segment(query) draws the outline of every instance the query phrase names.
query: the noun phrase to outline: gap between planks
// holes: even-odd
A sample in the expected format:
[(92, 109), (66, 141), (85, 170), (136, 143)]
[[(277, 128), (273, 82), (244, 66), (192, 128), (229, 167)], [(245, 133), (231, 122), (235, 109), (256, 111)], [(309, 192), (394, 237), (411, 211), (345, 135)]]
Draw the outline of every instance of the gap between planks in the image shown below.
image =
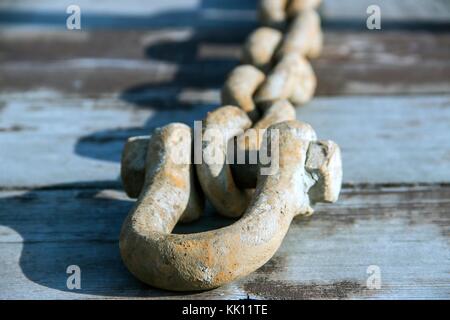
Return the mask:
[[(53, 299), (169, 298), (190, 299), (268, 298), (277, 299), (384, 299), (401, 298), (408, 299), (429, 298), (448, 299), (450, 292), (448, 277), (450, 257), (449, 187), (430, 187), (375, 190), (344, 189), (338, 202), (334, 204), (319, 205), (313, 217), (295, 219), (279, 251), (267, 264), (251, 275), (224, 287), (212, 291), (190, 294), (171, 293), (150, 288), (140, 283), (130, 275), (121, 262), (117, 245), (119, 230), (125, 216), (134, 203), (118, 190), (38, 190), (27, 192), (0, 192), (0, 218), (3, 224), (0, 228), (0, 298)], [(220, 218), (209, 208), (202, 220), (196, 223), (177, 227), (177, 232), (195, 232), (221, 227), (233, 221)], [(80, 265), (82, 272), (82, 291), (70, 291), (65, 286), (67, 275), (64, 270), (71, 264)], [(368, 290), (366, 286), (367, 275), (366, 270), (371, 264), (381, 267), (382, 290)]]

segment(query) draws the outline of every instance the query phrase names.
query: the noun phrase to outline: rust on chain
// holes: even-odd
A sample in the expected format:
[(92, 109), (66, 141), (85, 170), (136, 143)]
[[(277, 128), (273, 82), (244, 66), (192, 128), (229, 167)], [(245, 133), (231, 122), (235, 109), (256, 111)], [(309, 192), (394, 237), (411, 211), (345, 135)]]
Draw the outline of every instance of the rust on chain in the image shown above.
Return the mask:
[[(315, 131), (309, 124), (297, 121), (294, 106), (305, 104), (313, 97), (317, 82), (314, 72), (308, 59), (317, 57), (322, 49), (323, 40), (319, 16), (315, 10), (321, 0), (260, 0), (259, 15), (262, 26), (250, 34), (243, 48), (241, 65), (231, 71), (222, 89), (222, 107), (210, 112), (202, 122), (202, 130), (198, 133), (201, 140), (199, 148), (200, 162), (193, 161), (196, 150), (195, 131), (183, 124), (175, 123), (157, 129), (149, 136), (133, 137), (128, 140), (122, 153), (121, 176), (126, 193), (137, 200), (123, 224), (120, 237), (120, 249), (122, 258), (129, 271), (143, 282), (159, 288), (182, 291), (212, 289), (251, 273), (269, 261), (281, 244), (294, 216), (312, 214), (315, 202), (337, 202), (342, 180), (342, 166), (339, 146), (332, 141), (318, 140)], [(171, 234), (177, 222), (190, 222), (200, 217), (204, 207), (204, 195), (220, 215), (240, 219), (229, 226), (211, 231), (189, 234)], [(263, 163), (262, 156), (271, 155), (270, 162), (277, 169), (265, 174), (269, 163)], [(243, 163), (236, 161), (236, 155), (245, 154)], [(232, 162), (228, 156), (229, 150), (233, 151)], [(254, 156), (255, 162), (246, 162)]]

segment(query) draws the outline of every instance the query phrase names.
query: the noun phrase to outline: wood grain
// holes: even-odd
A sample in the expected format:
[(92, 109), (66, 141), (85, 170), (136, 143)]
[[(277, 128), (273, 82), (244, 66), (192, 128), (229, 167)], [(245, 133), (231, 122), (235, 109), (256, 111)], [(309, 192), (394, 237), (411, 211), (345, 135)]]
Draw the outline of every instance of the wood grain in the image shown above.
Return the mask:
[[(206, 27), (213, 27), (220, 29), (220, 23), (232, 21), (234, 25), (256, 25), (257, 0), (171, 0), (158, 2), (141, 0), (129, 0), (126, 4), (112, 0), (100, 1), (78, 0), (77, 3), (83, 12), (83, 28), (138, 28), (163, 27), (169, 24), (179, 26)], [(411, 22), (409, 26), (420, 24), (424, 26), (438, 22), (448, 24), (448, 19), (450, 12), (450, 6), (447, 0), (398, 0), (394, 1), (386, 0), (324, 0), (321, 7), (321, 14), (327, 24), (333, 25), (352, 22), (354, 28), (364, 29), (367, 16), (366, 12), (368, 5), (378, 5), (381, 9), (383, 21), (386, 22), (384, 28), (392, 27), (392, 23), (406, 27), (405, 22)], [(73, 3), (69, 0), (56, 1), (42, 0), (38, 2), (31, 0), (3, 0), (0, 4), (0, 23), (8, 25), (13, 24), (38, 25), (65, 28), (66, 8)]]
[[(219, 90), (227, 74), (239, 61), (240, 49), (245, 38), (256, 26), (256, 0), (170, 0), (162, 1), (130, 0), (126, 2), (77, 0), (82, 12), (82, 31), (66, 31), (66, 7), (74, 1), (5, 0), (0, 2), (0, 215), (0, 299), (387, 299), (448, 299), (450, 295), (450, 147), (448, 143), (450, 128), (450, 3), (446, 0), (325, 0), (320, 9), (325, 33), (325, 46), (323, 56), (313, 62), (319, 81), (317, 96), (309, 105), (297, 109), (298, 119), (312, 124), (320, 138), (334, 139), (343, 149), (345, 187), (338, 203), (317, 206), (315, 215), (294, 221), (279, 251), (268, 263), (250, 276), (213, 291), (195, 293), (173, 293), (150, 288), (137, 281), (122, 264), (118, 248), (118, 234), (124, 218), (134, 203), (122, 193), (119, 178), (119, 161), (124, 142), (129, 136), (148, 134), (156, 127), (175, 121), (191, 124), (219, 105)], [(223, 227), (234, 222), (220, 217), (208, 206), (203, 219), (195, 224), (177, 226), (176, 233), (197, 232)], [(366, 30), (367, 5), (380, 5), (382, 17), (382, 31)], [(66, 287), (66, 267), (73, 264), (81, 266), (82, 289), (71, 291)], [(369, 290), (366, 285), (369, 265), (379, 266), (382, 278), (381, 290)]]
[[(178, 294), (152, 289), (140, 283), (127, 272), (120, 259), (117, 238), (123, 219), (133, 203), (119, 190), (88, 188), (64, 190), (55, 186), (55, 190), (12, 191), (0, 193), (0, 257), (0, 269), (2, 273), (0, 280), (0, 298), (52, 299), (113, 298), (163, 298), (198, 299), (223, 298), (326, 299), (437, 298), (449, 298), (450, 284), (448, 280), (450, 252), (449, 187), (344, 189), (338, 204), (319, 206), (312, 217), (295, 220), (282, 246), (272, 260), (252, 275), (216, 290), (193, 294)], [(205, 217), (195, 224), (178, 227), (176, 232), (195, 232), (219, 227), (233, 222), (219, 217), (209, 209)], [(66, 267), (73, 264), (80, 265), (82, 290), (69, 291), (66, 286)], [(381, 268), (382, 286), (380, 290), (369, 290), (366, 285), (367, 269), (372, 264)]]
[[(184, 122), (193, 127), (193, 121), (204, 118), (207, 112), (218, 105), (218, 92), (204, 92), (200, 95), (194, 94), (197, 99), (198, 107), (180, 109), (162, 108), (150, 108), (128, 103), (113, 96), (105, 96), (100, 99), (92, 99), (75, 95), (62, 95), (50, 92), (38, 91), (33, 93), (9, 94), (0, 95), (0, 147), (3, 167), (9, 169), (0, 171), (0, 186), (4, 188), (28, 188), (65, 183), (77, 184), (108, 183), (118, 186), (119, 162), (124, 143), (129, 136), (150, 134), (154, 128), (173, 122)], [(320, 138), (334, 140), (343, 148), (344, 182), (348, 184), (391, 184), (450, 183), (450, 152), (447, 135), (450, 130), (450, 96), (417, 96), (413, 98), (408, 97), (363, 97), (315, 98), (309, 105), (297, 109), (298, 119), (312, 124)]]
[[(71, 33), (64, 31), (33, 30), (18, 28), (4, 29), (0, 38), (0, 87), (3, 92), (43, 89), (94, 96), (109, 93), (121, 93), (133, 99), (149, 103), (159, 101), (166, 102), (177, 92), (187, 87), (199, 90), (220, 88), (229, 72), (239, 63), (240, 48), (251, 28), (242, 28), (215, 30), (170, 29), (162, 31), (86, 31)], [(450, 93), (450, 33), (410, 32), (406, 31), (382, 32), (326, 31), (324, 54), (312, 63), (319, 79), (318, 96), (342, 95)]]
[(367, 17), (366, 10), (371, 5), (376, 5), (380, 7), (382, 22), (390, 22), (394, 21), (398, 22), (411, 21), (417, 24), (421, 22), (441, 22), (448, 23), (450, 14), (450, 5), (448, 1), (438, 0), (429, 0), (425, 1), (411, 0), (360, 0), (356, 1), (352, 0), (341, 0), (337, 1), (329, 0), (324, 0), (321, 9), (321, 15), (328, 20), (355, 20), (364, 23)]

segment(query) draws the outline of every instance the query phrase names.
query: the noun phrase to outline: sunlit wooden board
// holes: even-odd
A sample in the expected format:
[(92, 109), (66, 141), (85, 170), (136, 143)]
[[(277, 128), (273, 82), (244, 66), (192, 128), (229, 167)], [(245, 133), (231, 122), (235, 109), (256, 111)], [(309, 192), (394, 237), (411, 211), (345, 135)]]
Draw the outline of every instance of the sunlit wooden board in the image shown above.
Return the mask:
[[(10, 188), (32, 187), (66, 183), (76, 184), (109, 183), (116, 185), (120, 167), (119, 162), (124, 142), (129, 136), (150, 134), (154, 128), (176, 121), (193, 125), (193, 121), (205, 118), (206, 112), (217, 106), (218, 91), (186, 94), (186, 99), (194, 98), (204, 104), (194, 108), (171, 109), (170, 105), (156, 110), (128, 103), (114, 97), (95, 99), (76, 96), (63, 96), (49, 92), (37, 92), (26, 94), (0, 95), (0, 144), (2, 167), (8, 169), (0, 171), (0, 186)], [(448, 140), (450, 129), (450, 96), (406, 96), (402, 97), (345, 97), (315, 98), (309, 105), (297, 108), (297, 118), (313, 125), (320, 138), (334, 140), (342, 147), (344, 170), (344, 183), (357, 184), (450, 183), (450, 147)]]
[[(448, 298), (450, 294), (450, 283), (448, 277), (450, 269), (450, 214), (450, 189), (446, 187), (403, 188), (345, 189), (338, 204), (320, 206), (312, 217), (295, 220), (276, 255), (262, 268), (245, 278), (218, 289), (199, 293), (174, 293), (153, 289), (139, 282), (129, 273), (121, 262), (117, 240), (122, 222), (132, 204), (120, 191), (90, 188), (66, 190), (62, 189), (6, 192), (0, 192), (0, 271), (0, 298), (51, 299), (114, 298), (159, 298), (220, 299), (242, 298), (303, 299), (384, 299), (403, 298), (407, 299)], [(209, 211), (206, 217), (193, 225), (178, 228), (177, 232), (188, 232), (206, 230), (230, 223)], [(81, 269), (81, 290), (69, 290), (66, 285), (67, 278), (66, 269), (69, 265), (78, 265)], [(381, 289), (370, 290), (367, 286), (368, 266), (378, 266), (381, 277)]]
[[(226, 28), (219, 30), (205, 28), (198, 31), (184, 28), (178, 29), (139, 31), (83, 31), (79, 32), (53, 31), (30, 28), (6, 28), (0, 32), (0, 90), (5, 92), (28, 91), (42, 89), (93, 96), (110, 93), (146, 97), (147, 104), (156, 103), (178, 104), (173, 93), (186, 88), (200, 90), (220, 88), (229, 72), (239, 63), (241, 45), (252, 28)], [(325, 30), (325, 45), (322, 56), (312, 62), (318, 78), (317, 96), (352, 95), (386, 95), (450, 93), (450, 38), (447, 33), (430, 33), (422, 31), (362, 32)]]

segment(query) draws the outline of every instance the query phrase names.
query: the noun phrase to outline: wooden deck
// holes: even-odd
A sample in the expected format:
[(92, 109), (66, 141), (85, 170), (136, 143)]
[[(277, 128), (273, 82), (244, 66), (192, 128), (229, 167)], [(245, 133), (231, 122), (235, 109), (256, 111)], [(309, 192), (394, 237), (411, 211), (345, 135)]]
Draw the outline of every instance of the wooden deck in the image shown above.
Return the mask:
[[(255, 15), (256, 0), (173, 0), (159, 1), (129, 0), (126, 6), (116, 1), (77, 1), (82, 11), (82, 31), (65, 30), (65, 8), (71, 1), (4, 0), (0, 5), (0, 299), (152, 299), (157, 298), (180, 299), (398, 299), (450, 299), (450, 3), (445, 0), (324, 0), (321, 10), (325, 35), (324, 54), (313, 63), (320, 82), (317, 95), (311, 103), (297, 110), (298, 118), (313, 125), (320, 137), (334, 140), (342, 146), (344, 166), (344, 188), (339, 201), (331, 205), (319, 205), (314, 216), (294, 221), (280, 249), (271, 261), (250, 276), (215, 290), (197, 293), (173, 293), (154, 289), (140, 283), (127, 272), (119, 257), (118, 236), (121, 224), (132, 204), (122, 191), (119, 176), (119, 159), (124, 142), (129, 136), (147, 134), (154, 128), (175, 121), (191, 123), (219, 105), (219, 91), (226, 75), (238, 62), (240, 48), (247, 34), (257, 26)], [(217, 228), (234, 222), (218, 217), (210, 208), (202, 220), (191, 225), (178, 226), (176, 232), (190, 232)], [(382, 11), (382, 31), (370, 31), (365, 28), (366, 9), (369, 4), (379, 4)], [(66, 269), (70, 264), (81, 267), (81, 290), (68, 290)], [(367, 289), (367, 267), (377, 265), (381, 272), (381, 289)]]

